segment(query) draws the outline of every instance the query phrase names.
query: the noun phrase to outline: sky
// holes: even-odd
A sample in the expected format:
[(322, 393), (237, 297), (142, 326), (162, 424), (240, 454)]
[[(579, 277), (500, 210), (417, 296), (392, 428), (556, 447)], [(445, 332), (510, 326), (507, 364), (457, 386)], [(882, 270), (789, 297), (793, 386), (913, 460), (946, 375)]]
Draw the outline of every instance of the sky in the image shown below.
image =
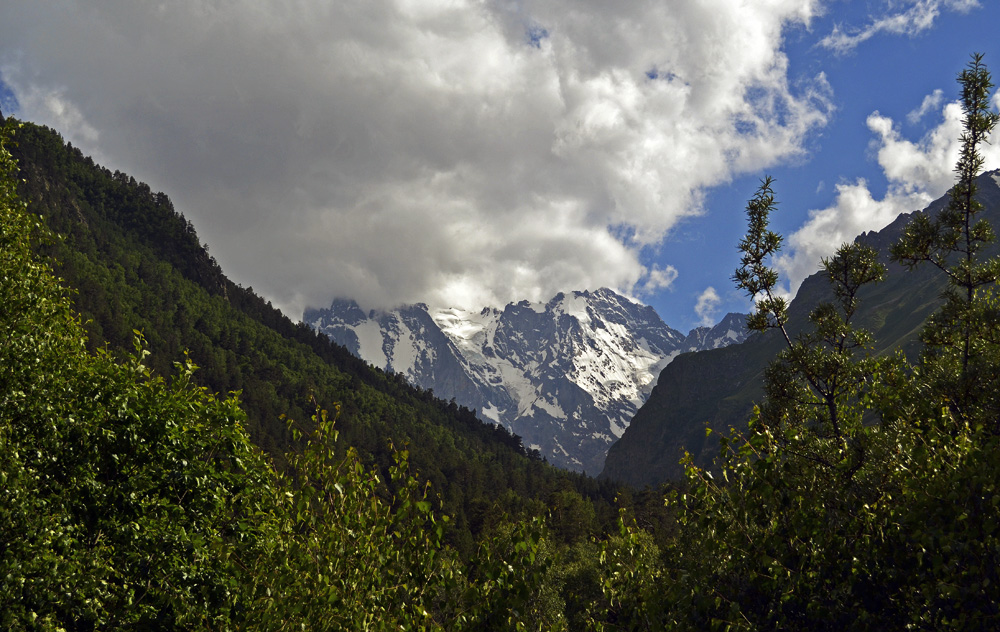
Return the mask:
[[(526, 299), (543, 302), (559, 292), (611, 287), (654, 307), (668, 324), (682, 331), (752, 307), (731, 281), (745, 224), (744, 207), (765, 175), (773, 175), (779, 204), (771, 223), (786, 239), (777, 265), (789, 295), (838, 245), (942, 196), (952, 183), (961, 123), (956, 76), (976, 51), (1000, 74), (1000, 3), (992, 0), (487, 0), (176, 0), (165, 2), (122, 0), (0, 0), (0, 111), (51, 127), (106, 167), (123, 171), (169, 195), (231, 278), (261, 294), (297, 321), (305, 307), (326, 307), (334, 297), (354, 298), (365, 308), (389, 308), (407, 303), (473, 309)], [(987, 168), (1000, 168), (1000, 136), (987, 150)]]

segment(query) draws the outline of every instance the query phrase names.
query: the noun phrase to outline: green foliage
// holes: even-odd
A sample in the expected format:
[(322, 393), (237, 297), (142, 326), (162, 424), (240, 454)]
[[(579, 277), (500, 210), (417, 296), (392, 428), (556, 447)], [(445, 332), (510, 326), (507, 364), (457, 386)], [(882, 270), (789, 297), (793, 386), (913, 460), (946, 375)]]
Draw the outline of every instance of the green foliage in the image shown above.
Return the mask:
[[(872, 585), (865, 566), (871, 515), (858, 508), (877, 506), (895, 482), (883, 468), (890, 440), (885, 427), (866, 424), (867, 413), (884, 392), (874, 386), (897, 378), (898, 359), (875, 359), (869, 354), (870, 334), (852, 326), (861, 287), (882, 279), (885, 271), (872, 248), (847, 243), (822, 264), (833, 289), (834, 303), (820, 303), (808, 316), (813, 328), (791, 339), (785, 333), (786, 349), (774, 360), (765, 375), (765, 402), (756, 409), (747, 434), (723, 438), (724, 454), (717, 477), (688, 463), (688, 490), (678, 498), (683, 526), (680, 544), (669, 552), (675, 568), (668, 612), (674, 626), (698, 629), (834, 629), (860, 621), (855, 617), (870, 610), (865, 601)], [(759, 262), (760, 208), (774, 206), (769, 178), (748, 205), (749, 229), (741, 248), (747, 256), (735, 279), (749, 294), (773, 292), (777, 274)], [(772, 326), (784, 330), (788, 317), (782, 306), (763, 300), (750, 324), (762, 330)]]
[(903, 239), (892, 248), (893, 258), (911, 268), (922, 262), (930, 262), (948, 275), (952, 284), (964, 290), (966, 300), (971, 302), (976, 288), (997, 281), (997, 269), (975, 262), (976, 255), (983, 245), (996, 239), (992, 228), (986, 220), (977, 219), (983, 208), (976, 198), (976, 178), (982, 170), (984, 159), (979, 148), (986, 140), (998, 121), (998, 114), (989, 109), (993, 82), (980, 54), (975, 54), (965, 70), (959, 75), (958, 80), (962, 87), (962, 105), (964, 114), (961, 153), (956, 169), (957, 181), (950, 193), (951, 201), (947, 208), (932, 220), (925, 215), (918, 215), (908, 227)]
[(399, 489), (392, 495), (377, 475), (364, 467), (353, 449), (340, 458), (334, 450), (337, 433), (326, 411), (319, 411), (302, 452), (290, 458), (291, 473), (282, 476), (272, 501), (277, 517), (272, 547), (255, 562), (253, 593), (257, 596), (252, 623), (262, 629), (317, 629), (340, 630), (442, 628), (435, 608), (446, 601), (461, 575), (460, 565), (442, 552), (446, 516), (436, 516), (428, 489), (408, 474), (407, 451), (396, 451), (392, 476)]
[(782, 238), (767, 229), (768, 214), (776, 207), (771, 177), (767, 177), (747, 206), (748, 233), (739, 246), (745, 255), (734, 277), (738, 286), (757, 300), (757, 312), (748, 319), (748, 327), (762, 332), (770, 328), (780, 329), (787, 345), (765, 373), (765, 402), (754, 421), (768, 440), (761, 448), (767, 452), (789, 451), (829, 468), (838, 468), (849, 475), (860, 468), (869, 448), (862, 428), (867, 384), (873, 384), (880, 362), (869, 356), (871, 337), (868, 332), (852, 327), (851, 322), (858, 309), (858, 293), (864, 285), (881, 281), (886, 273), (873, 248), (858, 244), (843, 244), (832, 258), (824, 259), (823, 264), (837, 304), (822, 302), (808, 315), (813, 328), (791, 340), (786, 330), (787, 312), (785, 302), (774, 294), (778, 278), (777, 272), (765, 264), (765, 258), (774, 256)]
[(0, 583), (0, 627), (7, 629), (76, 629), (142, 627), (181, 627), (189, 629), (225, 629), (230, 626), (244, 576), (234, 559), (257, 546), (256, 533), (242, 528), (244, 515), (261, 510), (268, 483), (267, 472), (241, 426), (244, 417), (234, 399), (220, 400), (191, 384), (192, 364), (181, 365), (171, 383), (153, 375), (143, 362), (146, 353), (137, 342), (135, 354), (119, 365), (105, 353), (87, 354), (83, 332), (61, 287), (32, 252), (31, 241), (45, 234), (12, 192), (14, 165), (6, 146), (12, 129), (3, 131), (2, 170), (0, 289), (4, 306), (0, 314), (2, 373), (0, 380)]
[[(995, 393), (999, 391), (996, 302), (993, 296), (996, 263), (979, 261), (977, 254), (993, 233), (983, 219), (976, 220), (975, 179), (982, 164), (976, 148), (996, 122), (996, 115), (986, 111), (991, 83), (978, 55), (961, 76), (967, 123), (952, 204), (933, 220), (918, 216), (893, 251), (893, 258), (909, 266), (928, 260), (946, 272), (952, 284), (943, 308), (928, 324), (922, 337), (926, 348), (917, 365), (909, 366), (900, 356), (875, 358), (869, 353), (870, 335), (851, 326), (860, 287), (879, 280), (884, 272), (873, 251), (857, 245), (843, 247), (824, 266), (837, 302), (818, 306), (810, 315), (813, 331), (800, 335), (773, 363), (767, 374), (766, 399), (755, 412), (747, 434), (725, 437), (723, 459), (715, 474), (688, 464), (688, 488), (676, 499), (683, 527), (678, 543), (668, 556), (673, 578), (666, 597), (674, 627), (694, 629), (796, 630), (851, 629), (994, 629), (1000, 622), (996, 570), (1000, 565), (997, 529), (999, 513), (993, 497), (998, 480)], [(773, 285), (767, 269), (746, 268), (737, 284), (753, 292)], [(759, 243), (760, 226), (751, 221), (747, 244)]]
[(766, 264), (780, 251), (782, 236), (768, 229), (770, 213), (776, 209), (776, 201), (772, 185), (774, 180), (768, 175), (762, 182), (755, 195), (748, 202), (746, 209), (748, 228), (747, 235), (740, 241), (739, 248), (742, 253), (741, 264), (733, 278), (739, 289), (744, 289), (755, 302), (756, 310), (747, 320), (747, 327), (754, 331), (764, 331), (768, 329), (779, 329), (786, 340), (791, 345), (785, 326), (787, 319), (787, 301), (777, 293), (778, 273)]
[(924, 374), (929, 385), (947, 398), (949, 406), (957, 419), (982, 422), (987, 420), (1000, 430), (996, 415), (1000, 410), (992, 403), (984, 407), (977, 401), (981, 393), (987, 393), (995, 375), (991, 355), (997, 348), (982, 344), (982, 336), (992, 337), (983, 327), (996, 323), (999, 317), (990, 300), (982, 300), (982, 290), (1000, 279), (1000, 259), (981, 260), (980, 253), (983, 246), (995, 241), (995, 233), (989, 223), (979, 216), (984, 207), (976, 198), (976, 181), (984, 162), (980, 148), (1000, 119), (1000, 115), (989, 109), (993, 82), (980, 54), (975, 54), (958, 79), (962, 87), (963, 126), (961, 154), (956, 169), (957, 181), (950, 193), (950, 204), (933, 219), (923, 214), (917, 215), (907, 228), (902, 240), (892, 248), (892, 258), (910, 268), (928, 261), (946, 274), (949, 284), (943, 309), (931, 318), (922, 337), (926, 347)]
[[(908, 454), (910, 468), (927, 467), (917, 459), (931, 453), (933, 462), (941, 467), (927, 476), (917, 478), (906, 490), (904, 507), (909, 506), (910, 512), (898, 512), (894, 523), (897, 566), (906, 574), (905, 596), (909, 601), (907, 609), (914, 624), (925, 628), (948, 629), (984, 629), (996, 626), (1000, 616), (998, 601), (998, 553), (1000, 549), (997, 495), (1000, 473), (995, 460), (1000, 444), (996, 435), (963, 427), (960, 433), (931, 431), (919, 437), (918, 442)], [(916, 568), (906, 568), (914, 562), (916, 556)]]
[(651, 535), (637, 527), (626, 511), (622, 510), (619, 519), (619, 533), (609, 538), (601, 544), (599, 574), (604, 599), (595, 602), (587, 628), (600, 631), (619, 630), (661, 630), (665, 628), (664, 614), (661, 601), (664, 576), (660, 561), (660, 552)]
[(872, 248), (856, 244), (844, 244), (833, 257), (822, 262), (839, 304), (821, 303), (808, 315), (814, 329), (803, 334), (771, 364), (765, 375), (765, 402), (762, 406), (759, 422), (773, 430), (775, 438), (784, 449), (794, 449), (827, 466), (841, 468), (847, 473), (861, 466), (867, 450), (862, 429), (869, 388), (888, 367), (890, 361), (874, 359), (870, 354), (870, 333), (850, 325), (857, 308), (857, 292), (866, 284), (881, 281), (885, 271)]

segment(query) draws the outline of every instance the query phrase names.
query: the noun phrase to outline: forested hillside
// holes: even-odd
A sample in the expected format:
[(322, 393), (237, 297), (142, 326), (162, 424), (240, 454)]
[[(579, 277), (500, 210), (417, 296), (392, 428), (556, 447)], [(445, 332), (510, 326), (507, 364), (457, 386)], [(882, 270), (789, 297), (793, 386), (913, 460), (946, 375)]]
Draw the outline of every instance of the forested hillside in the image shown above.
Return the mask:
[(434, 398), (433, 393), (412, 388), (400, 377), (374, 369), (305, 325), (293, 323), (250, 289), (232, 283), (201, 244), (191, 224), (175, 211), (168, 197), (122, 173), (101, 168), (51, 130), (26, 123), (17, 132), (13, 153), (20, 165), (20, 195), (60, 238), (40, 247), (72, 292), (73, 307), (80, 313), (91, 351), (106, 347), (119, 358), (132, 351), (135, 330), (142, 333), (149, 355), (145, 363), (158, 375), (170, 375), (174, 363), (188, 357), (199, 367), (192, 379), (216, 393), (238, 392), (251, 438), (281, 464), (286, 451), (294, 446), (285, 418), (308, 421), (315, 402), (324, 407), (340, 406), (338, 426), (343, 446), (354, 446), (364, 462), (387, 474), (392, 462), (390, 444), (408, 447), (412, 468), (440, 494), (457, 525), (448, 536), (467, 553), (473, 548), (473, 537), (507, 513), (540, 512), (553, 493), (570, 493), (597, 511), (594, 526), (614, 521), (614, 486), (556, 469), (526, 454), (520, 440), (501, 427), (482, 423), (471, 410)]

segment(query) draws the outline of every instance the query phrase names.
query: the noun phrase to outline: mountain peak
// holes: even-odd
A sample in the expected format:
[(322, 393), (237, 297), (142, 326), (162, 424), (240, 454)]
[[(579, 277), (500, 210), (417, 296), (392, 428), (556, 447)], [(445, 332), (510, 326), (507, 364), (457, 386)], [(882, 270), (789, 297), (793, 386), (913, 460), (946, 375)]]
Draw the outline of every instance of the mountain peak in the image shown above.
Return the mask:
[(739, 336), (727, 336), (732, 325), (707, 328), (697, 336), (686, 336), (667, 326), (654, 311), (605, 287), (594, 291), (560, 292), (543, 304), (525, 300), (509, 303), (502, 309), (487, 307), (477, 311), (453, 308), (431, 311), (422, 303), (357, 318), (360, 311), (352, 302), (335, 301), (329, 310), (309, 310), (305, 320), (370, 363), (405, 376), (412, 383), (478, 411), (481, 418), (502, 424), (521, 437), (527, 447), (538, 450), (551, 462), (568, 469), (600, 472), (609, 444), (620, 437), (654, 385), (660, 370), (679, 353), (737, 342)]

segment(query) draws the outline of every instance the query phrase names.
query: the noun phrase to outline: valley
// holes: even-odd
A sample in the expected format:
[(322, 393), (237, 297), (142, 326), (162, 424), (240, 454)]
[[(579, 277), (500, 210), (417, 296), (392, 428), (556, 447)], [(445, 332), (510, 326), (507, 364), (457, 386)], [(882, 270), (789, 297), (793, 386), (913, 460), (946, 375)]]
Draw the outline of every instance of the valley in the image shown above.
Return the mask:
[(783, 238), (768, 227), (779, 200), (766, 176), (749, 202), (736, 285), (754, 300), (755, 312), (682, 334), (666, 325), (653, 309), (607, 288), (557, 293), (545, 303), (524, 301), (472, 311), (413, 304), (378, 311), (341, 298), (294, 323), (262, 296), (230, 279), (168, 197), (125, 173), (102, 167), (49, 128), (8, 119), (0, 131), (0, 627), (13, 630), (291, 630), (295, 629), (510, 630), (995, 630), (1000, 579), (1000, 251), (993, 226), (1000, 226), (1000, 171), (982, 172), (981, 143), (1000, 120), (982, 55), (974, 55), (962, 73), (963, 148), (949, 195), (840, 247), (789, 301), (780, 295), (774, 262)]

